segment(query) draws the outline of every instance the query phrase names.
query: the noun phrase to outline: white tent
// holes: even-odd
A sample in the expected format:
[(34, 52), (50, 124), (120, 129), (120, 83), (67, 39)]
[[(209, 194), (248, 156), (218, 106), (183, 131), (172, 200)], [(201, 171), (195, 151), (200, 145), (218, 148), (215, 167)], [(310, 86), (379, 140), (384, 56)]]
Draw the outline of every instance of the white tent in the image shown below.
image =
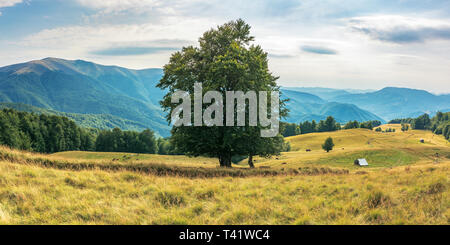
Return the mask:
[(362, 158), (364, 159), (359, 159), (356, 161), (355, 162), (357, 165), (362, 166), (368, 166), (368, 161), (367, 163), (366, 159)]

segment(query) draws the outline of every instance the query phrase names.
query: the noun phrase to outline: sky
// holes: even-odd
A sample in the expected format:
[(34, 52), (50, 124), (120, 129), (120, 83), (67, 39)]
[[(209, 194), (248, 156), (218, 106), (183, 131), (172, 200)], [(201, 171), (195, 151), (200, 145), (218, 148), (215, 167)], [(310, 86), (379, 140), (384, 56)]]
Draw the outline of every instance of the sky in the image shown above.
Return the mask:
[(205, 31), (232, 20), (241, 18), (252, 26), (251, 34), (255, 37), (255, 43), (261, 46), (269, 55), (269, 67), (273, 74), (280, 77), (278, 83), (283, 86), (370, 89), (379, 89), (389, 86), (423, 89), (436, 93), (450, 93), (450, 0), (283, 0), (256, 0), (252, 1), (232, 0), (0, 0), (0, 66), (4, 66), (49, 57), (68, 59), (82, 59), (106, 65), (116, 65), (134, 69), (160, 68), (169, 61), (171, 54), (185, 46), (198, 44), (198, 39)]

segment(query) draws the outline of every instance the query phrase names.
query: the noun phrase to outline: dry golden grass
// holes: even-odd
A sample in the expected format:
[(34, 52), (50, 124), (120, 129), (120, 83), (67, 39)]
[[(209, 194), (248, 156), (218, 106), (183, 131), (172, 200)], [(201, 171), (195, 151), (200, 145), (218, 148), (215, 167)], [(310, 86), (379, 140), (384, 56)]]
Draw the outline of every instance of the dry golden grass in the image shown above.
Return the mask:
[(66, 152), (62, 152), (51, 154), (49, 157), (53, 159), (66, 160), (77, 161), (81, 159), (86, 160), (98, 162), (118, 162), (151, 163), (159, 164), (162, 163), (173, 165), (179, 165), (195, 167), (206, 167), (213, 168), (217, 167), (217, 159), (204, 157), (198, 157), (194, 158), (183, 156), (162, 155), (152, 154), (119, 153), (105, 152), (91, 152), (71, 151)]
[[(361, 158), (366, 158), (370, 164), (369, 168), (380, 168), (393, 167), (414, 164), (419, 164), (431, 162), (446, 162), (450, 161), (450, 143), (443, 136), (433, 134), (429, 131), (413, 130), (406, 132), (399, 130), (394, 133), (383, 133), (365, 129), (353, 129), (334, 132), (316, 133), (301, 135), (287, 138), (291, 145), (292, 151), (285, 153), (278, 157), (273, 157), (268, 159), (262, 158), (256, 158), (256, 165), (265, 166), (269, 166), (273, 168), (295, 168), (309, 166), (329, 166), (353, 169), (358, 169), (353, 164), (354, 160)], [(332, 137), (335, 145), (334, 149), (328, 153), (322, 150), (321, 146), (327, 137)], [(396, 125), (383, 125), (383, 127), (399, 127)], [(420, 139), (424, 139), (425, 143), (420, 143)], [(305, 151), (310, 148), (310, 152)], [(244, 159), (241, 164), (245, 163)], [(436, 153), (439, 154), (437, 158)]]
[(432, 164), (375, 171), (364, 173), (356, 171), (348, 175), (287, 176), (283, 177), (216, 178), (212, 179), (196, 178), (163, 177), (138, 174), (130, 172), (109, 172), (94, 170), (77, 172), (17, 164), (3, 161), (0, 165), (0, 224), (7, 224), (450, 224), (449, 204), (449, 164)]
[[(160, 176), (152, 172), (134, 171), (133, 166), (151, 166), (162, 163), (169, 169), (184, 167), (194, 171), (202, 167), (206, 172), (217, 171), (215, 159), (134, 154), (124, 158), (125, 153), (95, 153), (73, 152), (48, 155), (17, 151), (2, 147), (0, 165), (0, 224), (450, 224), (450, 184), (449, 180), (450, 154), (448, 142), (443, 138), (424, 131), (381, 133), (358, 129), (337, 132), (296, 136), (288, 139), (296, 151), (284, 153), (276, 159), (257, 159), (256, 166), (269, 166), (271, 171), (279, 173), (296, 170), (301, 175), (287, 174), (277, 176), (207, 177)], [(320, 150), (320, 145), (327, 136), (333, 136), (336, 146), (330, 154)], [(366, 156), (372, 166), (368, 168), (358, 168), (353, 166), (352, 158)], [(333, 169), (349, 169), (348, 174), (318, 171), (329, 166)], [(66, 166), (86, 166), (87, 162), (95, 167), (70, 170)], [(112, 169), (113, 164), (132, 167)], [(419, 139), (425, 139), (425, 144), (420, 143)], [(439, 157), (433, 157), (436, 152), (440, 153)], [(233, 171), (244, 171), (243, 167)], [(306, 148), (313, 150), (305, 153)]]

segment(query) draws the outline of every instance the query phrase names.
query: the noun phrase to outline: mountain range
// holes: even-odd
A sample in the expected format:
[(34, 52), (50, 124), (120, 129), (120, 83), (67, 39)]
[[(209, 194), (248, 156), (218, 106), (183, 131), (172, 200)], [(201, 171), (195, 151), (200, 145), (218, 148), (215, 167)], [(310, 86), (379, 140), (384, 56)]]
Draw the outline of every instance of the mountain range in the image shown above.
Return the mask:
[(425, 113), (432, 114), (438, 111), (444, 111), (450, 108), (450, 95), (435, 95), (423, 90), (412, 89), (408, 88), (387, 87), (378, 91), (367, 93), (358, 94), (342, 95), (332, 98), (333, 101), (345, 103), (353, 103), (359, 107), (372, 112), (388, 120), (396, 118), (411, 117), (416, 117)]
[(289, 109), (289, 117), (285, 120), (288, 122), (293, 122), (297, 123), (299, 122), (315, 120), (317, 121), (326, 119), (327, 116), (333, 116), (338, 122), (343, 123), (353, 120), (362, 121), (378, 120), (384, 122), (384, 120), (371, 112), (361, 109), (354, 105), (349, 103), (330, 102), (323, 99), (316, 95), (283, 88), (281, 89), (282, 95), (281, 99), (289, 99), (285, 106)]
[[(170, 128), (164, 118), (165, 114), (159, 106), (159, 102), (166, 92), (155, 87), (163, 74), (162, 69), (150, 69), (136, 70), (115, 66), (105, 66), (81, 60), (67, 60), (55, 58), (42, 59), (0, 68), (0, 107), (6, 107), (35, 112), (68, 116), (81, 125), (86, 127), (107, 128), (119, 127), (125, 130), (142, 130), (146, 128), (151, 128), (159, 135), (164, 137), (170, 135)], [(286, 121), (293, 122), (299, 122), (307, 120), (321, 120), (330, 115), (335, 117), (337, 121), (342, 123), (352, 120), (362, 121), (375, 120), (386, 121), (394, 118), (415, 116), (425, 112), (430, 113), (440, 110), (448, 110), (450, 106), (450, 95), (435, 95), (425, 91), (402, 88), (385, 88), (379, 91), (320, 88), (282, 87), (282, 98), (290, 98), (287, 104), (290, 114)]]
[(155, 86), (162, 75), (162, 69), (131, 70), (115, 66), (105, 66), (80, 60), (71, 61), (53, 58), (46, 59), (8, 66), (0, 68), (0, 102), (22, 103), (50, 110), (70, 113), (104, 115), (111, 115), (123, 119), (139, 123), (154, 130), (159, 135), (168, 137), (170, 129), (165, 120), (163, 112), (160, 107), (158, 102), (165, 93)]

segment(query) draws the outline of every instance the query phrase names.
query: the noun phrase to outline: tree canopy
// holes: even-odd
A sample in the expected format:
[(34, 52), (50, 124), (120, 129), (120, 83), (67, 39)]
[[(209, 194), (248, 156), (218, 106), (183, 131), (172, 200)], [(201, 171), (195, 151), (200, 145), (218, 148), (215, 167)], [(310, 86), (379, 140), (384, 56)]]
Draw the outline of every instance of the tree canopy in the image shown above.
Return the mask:
[[(258, 45), (250, 44), (255, 39), (250, 34), (250, 26), (242, 20), (238, 19), (217, 27), (206, 32), (199, 39), (199, 47), (189, 46), (171, 56), (169, 63), (164, 66), (164, 75), (157, 86), (168, 91), (161, 103), (163, 108), (167, 113), (167, 120), (171, 123), (171, 115), (176, 106), (170, 102), (173, 94), (179, 91), (187, 91), (193, 99), (194, 83), (201, 83), (204, 91), (218, 91), (224, 98), (226, 91), (267, 91), (269, 95), (271, 91), (280, 91), (275, 81), (279, 78), (272, 75), (268, 68), (267, 53)], [(259, 135), (261, 129), (266, 128), (259, 123), (255, 126), (249, 126), (247, 122), (245, 126), (206, 126), (203, 122), (201, 126), (187, 126), (173, 127), (171, 140), (175, 147), (188, 155), (193, 156), (205, 155), (218, 158), (221, 167), (231, 167), (231, 158), (235, 155), (246, 155), (250, 156), (257, 155), (266, 156), (279, 153), (282, 147), (283, 140), (281, 135), (270, 138), (264, 138)], [(280, 101), (280, 116), (284, 117), (288, 112), (284, 107), (284, 101)], [(246, 121), (248, 121), (249, 109), (247, 104), (245, 108)], [(202, 105), (202, 114), (206, 109), (208, 105)], [(225, 117), (222, 117), (223, 125), (225, 125)], [(215, 120), (220, 115), (214, 115)], [(225, 100), (222, 107), (226, 107)], [(194, 115), (190, 118), (195, 120)]]
[(322, 146), (323, 149), (327, 152), (331, 151), (332, 150), (334, 146), (333, 139), (330, 137), (328, 137), (325, 141), (323, 145)]
[(45, 153), (51, 153), (60, 151), (79, 150), (94, 150), (95, 132), (79, 127), (71, 120), (66, 117), (58, 116), (51, 116), (43, 114), (39, 115), (33, 113), (21, 112), (11, 109), (4, 109), (0, 111), (0, 144), (6, 145), (16, 149), (28, 150)]

